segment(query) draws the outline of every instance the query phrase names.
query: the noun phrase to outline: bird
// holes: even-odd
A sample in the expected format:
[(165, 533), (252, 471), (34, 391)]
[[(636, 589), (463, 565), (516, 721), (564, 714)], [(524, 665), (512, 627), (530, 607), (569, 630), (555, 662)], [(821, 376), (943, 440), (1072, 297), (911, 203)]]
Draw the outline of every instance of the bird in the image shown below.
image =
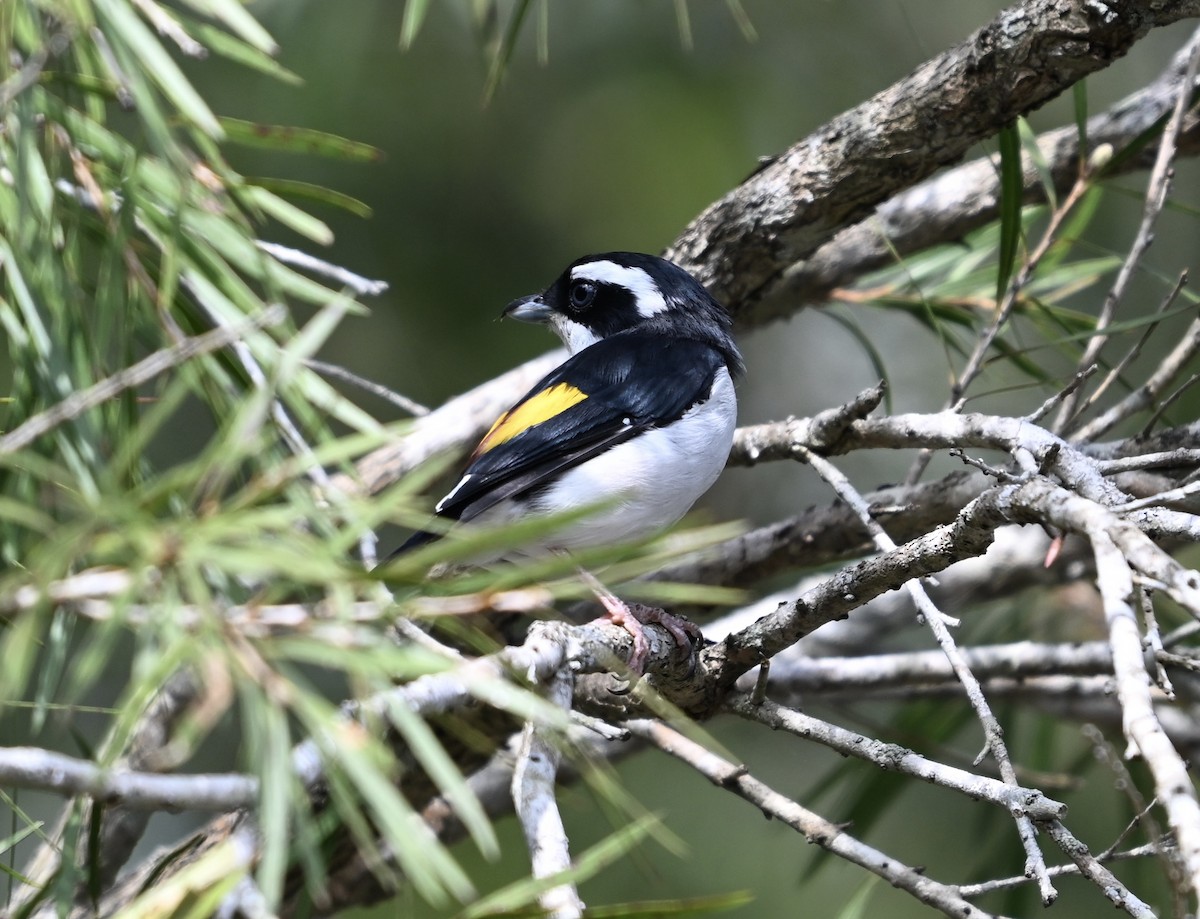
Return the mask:
[[(715, 482), (728, 459), (736, 424), (737, 404), (734, 383), (745, 371), (727, 311), (695, 277), (674, 262), (649, 254), (614, 251), (578, 257), (542, 292), (516, 299), (503, 308), (502, 317), (548, 325), (566, 346), (569, 356), (496, 420), (472, 452), (458, 481), (435, 506), (435, 517), (462, 525), (490, 525), (593, 508), (531, 544), (512, 548), (505, 558), (584, 549), (634, 540), (660, 532), (678, 521)], [(646, 640), (636, 619), (620, 601), (606, 592), (598, 596), (609, 617), (634, 634), (633, 670), (646, 655)], [(401, 554), (440, 537), (433, 530), (418, 531), (394, 554)], [(679, 641), (685, 636), (678, 623), (662, 622)]]

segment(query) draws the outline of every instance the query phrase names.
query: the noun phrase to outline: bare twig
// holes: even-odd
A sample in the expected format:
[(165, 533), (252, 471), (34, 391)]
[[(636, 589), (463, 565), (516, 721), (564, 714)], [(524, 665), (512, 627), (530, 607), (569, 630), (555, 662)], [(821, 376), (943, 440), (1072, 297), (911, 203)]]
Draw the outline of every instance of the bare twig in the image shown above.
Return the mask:
[(1155, 406), (1154, 411), (1142, 427), (1140, 436), (1147, 436), (1175, 402), (1179, 399), (1200, 380), (1200, 374), (1193, 374), (1181, 384), (1168, 396)]
[[(777, 692), (820, 693), (859, 689), (867, 690), (946, 683), (955, 679), (952, 667), (940, 649), (842, 657), (815, 658), (807, 655), (779, 655), (773, 661), (771, 685)], [(979, 678), (1004, 677), (1021, 680), (1037, 676), (1111, 674), (1111, 651), (1106, 641), (1077, 642), (1057, 644), (1023, 641), (1010, 644), (962, 648), (961, 652), (972, 670)]]
[(1130, 501), (1116, 509), (1121, 513), (1128, 514), (1149, 507), (1177, 502), (1196, 494), (1200, 492), (1200, 482), (1193, 482), (1186, 485), (1140, 499)]
[[(571, 866), (569, 844), (555, 797), (555, 781), (561, 754), (561, 741), (550, 735), (547, 729), (528, 722), (524, 729), (512, 779), (512, 791), (516, 814), (521, 824), (530, 853), (532, 878), (546, 879), (567, 871)], [(549, 889), (539, 896), (539, 905), (552, 919), (570, 919), (583, 916), (584, 905), (574, 884), (568, 882)], [(566, 711), (570, 710), (572, 695), (572, 679), (568, 671), (561, 670), (552, 677), (546, 689), (548, 701)]]
[[(1112, 384), (1116, 382), (1140, 353), (1147, 341), (1159, 327), (1160, 321), (1156, 320), (1148, 324), (1139, 338), (1109, 371), (1104, 378), (1076, 410), (1074, 422), (1097, 402)], [(1175, 284), (1160, 304), (1157, 311), (1158, 316), (1165, 313), (1172, 305), (1187, 282), (1189, 272), (1185, 271), (1180, 272)]]
[[(1136, 812), (1134, 816), (1111, 846), (1110, 850), (1121, 844), (1134, 828), (1144, 824), (1148, 835), (1157, 842), (1163, 851), (1160, 859), (1180, 901), (1184, 903), (1187, 899), (1186, 887), (1174, 847), (1174, 842), (1163, 830), (1155, 814), (1159, 802), (1156, 797), (1148, 802), (1125, 759), (1104, 731), (1092, 723), (1084, 723), (1081, 728), (1081, 735), (1091, 744), (1093, 759), (1111, 774), (1114, 788), (1122, 793)], [(1159, 709), (1165, 713), (1169, 709)]]
[(756, 702), (744, 694), (734, 693), (726, 700), (726, 708), (741, 717), (822, 744), (844, 755), (866, 760), (887, 771), (895, 771), (918, 778), (931, 784), (951, 789), (974, 799), (984, 800), (1013, 814), (1023, 813), (1038, 821), (1057, 819), (1066, 814), (1066, 806), (1050, 799), (1038, 790), (1013, 785), (930, 760), (900, 746), (876, 740), (770, 701)]
[(840, 827), (812, 812), (748, 774), (744, 767), (732, 764), (662, 723), (650, 721), (636, 721), (629, 724), (633, 733), (690, 766), (718, 787), (732, 792), (804, 835), (807, 840), (879, 876), (894, 886), (909, 893), (921, 902), (957, 919), (986, 919), (989, 915), (961, 898), (955, 889), (926, 877), (922, 872), (907, 866), (850, 836)]
[(312, 358), (304, 360), (305, 365), (323, 374), (351, 384), (391, 403), (406, 412), (418, 417), (429, 414), (429, 409), (413, 400), (382, 385), (367, 379), (342, 367)]
[(257, 793), (257, 780), (248, 776), (233, 774), (166, 775), (154, 773), (108, 770), (91, 762), (33, 747), (0, 747), (0, 784), (14, 787), (39, 789), (68, 795), (85, 794), (106, 802), (141, 809), (231, 810), (252, 803)]
[(385, 281), (366, 278), (339, 266), (296, 249), (267, 241), (259, 240), (255, 243), (260, 249), (284, 264), (289, 264), (335, 281), (360, 296), (376, 296), (385, 292), (389, 285)]
[[(1065, 219), (1092, 186), (1092, 177), (1086, 174), (1079, 177), (1066, 197), (1052, 213), (1039, 241), (1029, 253), (996, 306), (990, 323), (978, 338), (975, 346), (965, 365), (952, 386), (946, 408), (956, 411), (962, 408), (966, 391), (978, 375), (998, 334), (1007, 322), (1023, 291), (1033, 277), (1045, 254), (1056, 240), (1058, 231)], [(1092, 362), (1081, 362), (1079, 373), (1083, 373)], [(1062, 394), (1062, 400), (1069, 398), (1074, 388)], [(915, 481), (915, 476), (909, 475), (909, 481)]]
[(1073, 862), (1082, 876), (1091, 881), (1115, 907), (1122, 909), (1136, 919), (1157, 919), (1153, 909), (1130, 891), (1100, 860), (1092, 856), (1086, 846), (1069, 832), (1060, 820), (1052, 820), (1042, 826), (1060, 848)]
[[(1003, 731), (975, 676), (950, 633), (948, 620), (932, 601), (919, 581), (913, 578), (904, 585), (959, 679), (983, 729), (988, 749), (999, 767), (1001, 776), (1006, 784), (1015, 787), (1019, 784), (1003, 738)], [(846, 477), (829, 461), (806, 451), (801, 455), (856, 513), (871, 532), (876, 545), (882, 553), (894, 550), (897, 545), (871, 516), (869, 507)], [(1043, 905), (1048, 906), (1058, 896), (1046, 871), (1045, 858), (1036, 841), (1036, 831), (1030, 817), (1020, 809), (1011, 809), (1026, 854), (1026, 873), (1037, 877)]]
[(1075, 373), (1067, 384), (1057, 392), (1047, 399), (1036, 409), (1024, 417), (1027, 422), (1036, 423), (1047, 414), (1068, 395), (1080, 387), (1098, 369), (1098, 365), (1093, 364)]
[(1165, 467), (1193, 467), (1200, 463), (1200, 450), (1186, 447), (1182, 447), (1176, 450), (1148, 453), (1116, 459), (1098, 460), (1098, 467), (1103, 474), (1110, 475), (1127, 471)]
[[(1179, 88), (1174, 109), (1163, 131), (1148, 186), (1142, 220), (1133, 243), (1102, 306), (1095, 328), (1095, 334), (1090, 338), (1079, 361), (1079, 367), (1085, 367), (1095, 362), (1107, 339), (1102, 333), (1111, 324), (1117, 308), (1145, 253), (1153, 240), (1153, 230), (1165, 204), (1172, 177), (1171, 165), (1175, 155), (1176, 143), (1192, 94), (1192, 88), (1200, 61), (1200, 42), (1192, 48), (1184, 78)], [(1060, 408), (1055, 426), (1056, 431), (1065, 431), (1074, 418), (1081, 394), (1077, 391), (1066, 398)]]
[[(965, 898), (975, 898), (985, 894), (1017, 887), (1030, 883), (1032, 879), (1024, 876), (1019, 876), (960, 886), (957, 891)], [(1113, 861), (1152, 857), (1157, 853), (1154, 845), (1144, 845), (1125, 851), (1111, 853), (1104, 861)], [(1156, 914), (1145, 904), (1133, 896), (1133, 902), (1123, 903), (1114, 901), (1114, 904), (1140, 919), (1155, 919)], [(1083, 868), (1077, 863), (1053, 866), (1048, 869), (1052, 877), (1061, 877), (1083, 874)], [(1111, 889), (1114, 894), (1124, 887), (1119, 884)]]
[(1164, 391), (1193, 358), (1200, 346), (1200, 320), (1194, 320), (1186, 331), (1180, 341), (1160, 363), (1147, 380), (1109, 409), (1071, 433), (1070, 438), (1071, 443), (1082, 443), (1091, 441), (1103, 436), (1120, 422), (1156, 404)]
[(1118, 697), (1122, 704), (1124, 734), (1139, 750), (1153, 775), (1155, 788), (1176, 838), (1180, 857), (1186, 869), (1189, 887), (1193, 896), (1200, 894), (1200, 805), (1185, 765), (1164, 731), (1155, 713), (1150, 697), (1150, 679), (1145, 667), (1136, 616), (1131, 603), (1134, 592), (1129, 560), (1108, 531), (1097, 526), (1089, 534), (1097, 562), (1097, 582), (1102, 596), (1112, 650)]
[(1167, 654), (1162, 645), (1162, 638), (1154, 611), (1153, 594), (1148, 588), (1141, 587), (1138, 592), (1145, 630), (1145, 647), (1154, 661), (1154, 682), (1170, 700), (1174, 700), (1175, 696), (1173, 687), (1163, 665)]

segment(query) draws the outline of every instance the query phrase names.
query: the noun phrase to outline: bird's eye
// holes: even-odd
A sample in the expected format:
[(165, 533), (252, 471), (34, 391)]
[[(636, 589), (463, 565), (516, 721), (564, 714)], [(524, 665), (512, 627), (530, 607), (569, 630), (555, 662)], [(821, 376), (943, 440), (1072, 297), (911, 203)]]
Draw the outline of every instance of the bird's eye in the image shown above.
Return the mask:
[(578, 310), (589, 306), (595, 298), (598, 288), (594, 282), (581, 280), (573, 282), (569, 291), (569, 298), (571, 307)]

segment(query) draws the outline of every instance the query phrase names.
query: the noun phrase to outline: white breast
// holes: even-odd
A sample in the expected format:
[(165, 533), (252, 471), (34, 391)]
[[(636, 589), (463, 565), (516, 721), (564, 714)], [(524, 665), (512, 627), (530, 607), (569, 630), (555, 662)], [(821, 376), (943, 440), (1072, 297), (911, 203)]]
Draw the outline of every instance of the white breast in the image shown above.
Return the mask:
[[(681, 419), (665, 427), (647, 431), (568, 471), (555, 484), (538, 496), (528, 509), (538, 513), (561, 512), (605, 502), (616, 503), (569, 525), (548, 539), (548, 548), (570, 549), (615, 543), (650, 535), (678, 521), (718, 478), (727, 460), (736, 423), (736, 398), (729, 372), (723, 367), (715, 376), (709, 398), (688, 411)], [(497, 516), (510, 517), (514, 509)]]

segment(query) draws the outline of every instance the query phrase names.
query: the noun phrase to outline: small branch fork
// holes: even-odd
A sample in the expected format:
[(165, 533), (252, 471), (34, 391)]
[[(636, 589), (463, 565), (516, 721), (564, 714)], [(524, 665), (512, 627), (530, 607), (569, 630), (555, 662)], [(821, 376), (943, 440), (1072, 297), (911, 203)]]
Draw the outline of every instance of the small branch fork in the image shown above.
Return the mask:
[[(905, 587), (961, 682), (983, 728), (987, 748), (996, 762), (1005, 783), (1016, 788), (1018, 781), (1003, 736), (1003, 731), (983, 693), (982, 689), (950, 633), (951, 620), (936, 607), (918, 579), (906, 581)], [(896, 545), (871, 515), (869, 507), (847, 478), (831, 463), (805, 448), (798, 448), (798, 457), (809, 464), (859, 516), (870, 532), (878, 549), (884, 553), (894, 550)], [(1048, 906), (1058, 897), (1051, 882), (1044, 857), (1036, 841), (1036, 830), (1025, 808), (1016, 807), (1011, 809), (1026, 855), (1025, 874), (1037, 879), (1043, 905)]]
[[(1200, 41), (1191, 48), (1184, 76), (1178, 88), (1172, 113), (1163, 131), (1149, 181), (1141, 222), (1134, 241), (1102, 306), (1096, 325), (1096, 332), (1101, 333), (1110, 325), (1134, 275), (1153, 239), (1153, 232), (1166, 202), (1171, 182), (1177, 142), (1185, 115), (1190, 105), (1200, 60)], [(1077, 391), (1067, 396), (1060, 407), (1055, 429), (1059, 431), (1067, 430), (1075, 419), (1081, 393)], [(1105, 335), (1097, 334), (1090, 338), (1079, 361), (1079, 367), (1089, 366), (1095, 361), (1107, 340)]]
[[(725, 702), (728, 710), (746, 719), (820, 743), (844, 755), (864, 759), (888, 770), (893, 770), (1001, 807), (1017, 818), (1038, 823), (1073, 861), (1077, 871), (1097, 883), (1112, 903), (1138, 919), (1154, 919), (1154, 911), (1131, 892), (1061, 824), (1066, 806), (1048, 798), (1039, 791), (1021, 787), (1015, 781), (1000, 782), (927, 759), (899, 746), (878, 741), (768, 701), (758, 702), (744, 694), (734, 694)], [(1025, 880), (1033, 878), (1043, 891), (1052, 875), (1061, 871), (1047, 868), (1043, 863), (1039, 869), (1026, 866)]]
[(810, 842), (881, 877), (890, 884), (909, 893), (922, 902), (947, 915), (973, 919), (988, 919), (994, 915), (978, 908), (961, 896), (955, 888), (937, 882), (849, 835), (845, 830), (814, 813), (749, 774), (745, 767), (731, 763), (661, 722), (636, 719), (628, 724), (632, 732), (664, 752), (684, 762), (718, 787), (731, 791), (803, 835)]

